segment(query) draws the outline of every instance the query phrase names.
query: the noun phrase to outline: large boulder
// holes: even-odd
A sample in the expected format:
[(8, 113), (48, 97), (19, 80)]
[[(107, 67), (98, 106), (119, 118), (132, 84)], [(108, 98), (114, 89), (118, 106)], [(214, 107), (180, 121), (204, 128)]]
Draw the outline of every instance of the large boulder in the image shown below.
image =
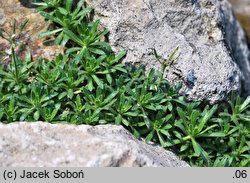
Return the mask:
[(21, 123), (4, 124), (0, 123), (0, 167), (11, 166), (37, 166), (42, 167), (46, 166), (55, 167), (131, 167), (186, 167), (190, 166), (183, 161), (182, 161), (173, 153), (153, 144), (147, 144), (144, 142), (136, 139), (126, 130), (121, 126), (106, 125), (93, 127), (85, 125), (81, 125), (51, 124), (43, 122), (30, 123), (20, 122)]
[(160, 55), (165, 59), (178, 45), (180, 49), (179, 53), (180, 55), (175, 67), (169, 69), (166, 73), (167, 79), (172, 82), (182, 81), (184, 85), (182, 93), (187, 95), (190, 99), (207, 100), (213, 103), (225, 99), (229, 92), (237, 90), (241, 91), (241, 81), (243, 81), (243, 91), (246, 95), (250, 93), (250, 78), (249, 49), (247, 45), (247, 41), (244, 33), (238, 22), (234, 16), (230, 4), (225, 0), (177, 0), (118, 0), (114, 1), (110, 0), (87, 0), (88, 4), (95, 7), (95, 14), (97, 19), (101, 19), (102, 25), (110, 30), (110, 34), (109, 39), (111, 44), (116, 52), (126, 49), (128, 49), (127, 57), (122, 62), (136, 64), (145, 64), (147, 69), (152, 68), (160, 69), (160, 65), (155, 58), (152, 49), (155, 48)]

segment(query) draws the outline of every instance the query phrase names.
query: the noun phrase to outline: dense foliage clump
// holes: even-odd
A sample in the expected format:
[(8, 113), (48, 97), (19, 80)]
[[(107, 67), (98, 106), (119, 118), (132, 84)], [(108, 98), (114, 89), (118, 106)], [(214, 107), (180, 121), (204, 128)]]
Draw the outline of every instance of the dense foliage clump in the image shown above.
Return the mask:
[(136, 67), (122, 64), (119, 62), (126, 54), (125, 50), (116, 56), (111, 48), (105, 40), (108, 30), (99, 31), (99, 20), (92, 20), (91, 15), (93, 8), (86, 7), (82, 0), (74, 6), (72, 0), (61, 1), (57, 0), (45, 0), (36, 3), (37, 9), (46, 21), (53, 21), (55, 29), (40, 34), (46, 36), (55, 35), (55, 44), (60, 44), (65, 50), (64, 54), (58, 54), (53, 61), (41, 57), (35, 63), (28, 52), (25, 60), (20, 59), (15, 52), (15, 39), (25, 26), (26, 22), (18, 28), (14, 20), (12, 34), (0, 30), (0, 36), (10, 42), (12, 62), (5, 67), (0, 64), (0, 121), (7, 123), (17, 121), (35, 121), (40, 120), (55, 123), (84, 124), (92, 125), (105, 124), (113, 124), (122, 125), (138, 138), (142, 137), (149, 141), (161, 144), (164, 148), (171, 149), (184, 160), (195, 166), (250, 166), (250, 98), (243, 100), (232, 95), (228, 102), (218, 105), (211, 106), (200, 102), (188, 102), (184, 96), (178, 95), (182, 83), (172, 86), (163, 77), (165, 69), (172, 66), (177, 59), (176, 55), (177, 49), (166, 59), (161, 59), (155, 50), (156, 61), (160, 62), (162, 66), (162, 71), (156, 71), (152, 69), (146, 75), (143, 66)]

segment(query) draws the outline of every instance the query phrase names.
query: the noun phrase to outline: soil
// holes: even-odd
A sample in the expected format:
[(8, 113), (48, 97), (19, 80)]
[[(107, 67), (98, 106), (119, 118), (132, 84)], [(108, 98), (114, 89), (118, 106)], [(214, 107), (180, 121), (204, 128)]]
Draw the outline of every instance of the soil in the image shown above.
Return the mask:
[[(29, 21), (25, 29), (23, 32), (22, 36), (20, 36), (18, 41), (22, 43), (23, 47), (18, 52), (18, 56), (24, 58), (27, 51), (31, 52), (34, 60), (37, 60), (40, 56), (51, 59), (55, 56), (55, 53), (61, 53), (64, 51), (58, 46), (54, 46), (52, 41), (47, 38), (37, 36), (40, 33), (47, 30), (50, 24), (49, 22), (45, 22), (43, 17), (36, 13), (34, 7), (31, 3), (31, 0), (0, 0), (0, 29), (3, 29), (8, 32), (12, 32), (12, 27), (11, 25), (14, 19), (16, 19), (18, 24), (23, 23), (27, 18)], [(0, 38), (0, 53), (7, 51), (9, 47), (8, 43), (4, 40)]]
[(232, 5), (236, 16), (243, 28), (245, 30), (248, 37), (249, 43), (250, 41), (250, 0), (228, 0), (230, 1)]

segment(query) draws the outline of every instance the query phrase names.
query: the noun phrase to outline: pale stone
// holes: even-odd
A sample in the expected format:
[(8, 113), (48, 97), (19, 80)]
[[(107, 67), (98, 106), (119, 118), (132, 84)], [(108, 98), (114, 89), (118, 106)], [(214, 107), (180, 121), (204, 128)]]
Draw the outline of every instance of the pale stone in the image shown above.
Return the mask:
[(232, 91), (241, 91), (241, 83), (243, 83), (243, 90), (244, 94), (250, 94), (250, 66), (249, 62), (250, 54), (245, 35), (237, 20), (233, 15), (231, 7), (227, 0), (193, 0), (191, 1), (183, 0), (87, 0), (88, 4), (95, 7), (95, 12), (96, 18), (101, 20), (103, 27), (107, 27), (110, 31), (110, 35), (109, 39), (112, 47), (117, 52), (128, 48), (127, 56), (123, 62), (135, 64), (145, 64), (147, 69), (152, 68), (160, 69), (160, 64), (156, 61), (151, 48), (156, 48), (160, 55), (165, 58), (178, 46), (180, 56), (175, 67), (170, 69), (166, 74), (166, 78), (171, 82), (175, 83), (181, 81), (184, 83), (183, 94), (188, 95), (189, 99), (207, 100), (213, 103), (223, 100)]
[(22, 166), (55, 167), (62, 167), (66, 166), (73, 167), (162, 167), (188, 167), (189, 165), (183, 161), (182, 161), (173, 153), (162, 148), (154, 144), (147, 144), (140, 140), (135, 139), (130, 133), (121, 126), (107, 125), (102, 125), (93, 127), (84, 125), (51, 124), (43, 122), (36, 122), (34, 123), (21, 122), (17, 123), (5, 124), (0, 123), (0, 167), (11, 166), (18, 167)]

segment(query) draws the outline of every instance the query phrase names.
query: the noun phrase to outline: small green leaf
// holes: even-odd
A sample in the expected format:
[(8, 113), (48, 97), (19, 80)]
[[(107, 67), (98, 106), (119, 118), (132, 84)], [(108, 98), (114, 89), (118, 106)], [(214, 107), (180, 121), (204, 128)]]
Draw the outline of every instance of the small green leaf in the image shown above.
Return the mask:
[(151, 141), (155, 133), (155, 130), (151, 130), (153, 131), (149, 131), (151, 132), (146, 136), (145, 141), (147, 142)]
[(68, 11), (66, 9), (59, 7), (57, 9), (61, 14), (66, 15), (68, 14)]
[(210, 110), (206, 112), (205, 116), (201, 119), (201, 121), (198, 126), (198, 132), (202, 132), (201, 131), (204, 127), (207, 122), (212, 116), (216, 111), (218, 107), (217, 105), (214, 105)]
[(168, 130), (172, 128), (172, 126), (170, 125), (166, 125), (164, 128), (160, 129), (160, 132), (165, 135), (165, 136), (170, 137), (170, 134)]
[(159, 139), (160, 143), (162, 147), (166, 147), (167, 146), (165, 141), (163, 137), (159, 131), (157, 131), (157, 135)]
[(85, 47), (86, 46), (84, 42), (76, 35), (71, 31), (69, 29), (65, 28), (63, 28), (63, 30), (67, 35), (70, 39), (79, 45), (83, 47)]
[(55, 108), (52, 112), (51, 116), (50, 117), (50, 122), (53, 121), (53, 120), (56, 116), (61, 106), (61, 104), (57, 104), (56, 103)]
[(70, 12), (72, 7), (73, 1), (74, 0), (66, 0), (66, 9), (67, 11), (65, 12)]
[(110, 74), (106, 74), (106, 78), (109, 84), (111, 84), (113, 80)]
[(213, 132), (211, 133), (204, 133), (198, 137), (224, 137), (227, 135), (223, 132)]
[(67, 92), (67, 97), (71, 99), (72, 99), (74, 95), (74, 91), (71, 89), (70, 88)]
[(243, 102), (244, 103), (240, 105), (240, 112), (242, 112), (246, 110), (246, 109), (250, 107), (250, 96), (246, 97), (248, 98)]
[(59, 94), (58, 99), (60, 100), (67, 96), (67, 92), (63, 92)]
[(78, 6), (77, 8), (74, 12), (73, 13), (74, 20), (75, 19), (80, 17), (83, 18), (89, 13), (94, 9), (90, 7), (88, 8), (86, 8), (79, 12), (76, 12), (78, 11), (76, 10), (80, 8)]
[(202, 148), (199, 144), (199, 142), (198, 144), (194, 138), (191, 138), (194, 151), (195, 151), (196, 156), (200, 156), (202, 151)]
[(129, 124), (128, 120), (127, 120), (124, 118), (122, 118), (122, 122), (125, 126), (129, 126)]
[(37, 121), (39, 119), (40, 115), (39, 111), (36, 111), (33, 116), (33, 118)]
[(58, 32), (62, 31), (64, 29), (60, 28), (58, 29), (57, 29), (50, 31), (43, 32), (38, 35), (42, 37), (53, 35)]
[(115, 117), (115, 124), (119, 125), (119, 123), (120, 125), (122, 121), (122, 117), (119, 113), (118, 116)]
[(189, 147), (189, 145), (185, 144), (186, 145), (182, 145), (180, 149), (181, 152), (186, 151)]
[(98, 55), (105, 55), (106, 54), (103, 50), (95, 48), (88, 48), (90, 52), (94, 53)]
[(103, 104), (104, 102), (105, 104), (111, 102), (112, 99), (115, 99), (113, 98), (117, 96), (116, 95), (120, 92), (118, 91), (114, 91), (104, 100)]
[(99, 86), (102, 90), (104, 86), (102, 81), (95, 75), (92, 75), (92, 77), (98, 86)]
[(64, 22), (58, 18), (55, 17), (45, 12), (40, 12), (40, 14), (46, 18), (59, 24), (64, 27), (66, 26)]
[(117, 63), (119, 61), (126, 55), (127, 51), (126, 52), (125, 50), (121, 52), (117, 55), (119, 56), (114, 57), (116, 58), (112, 60), (111, 63), (112, 64)]
[(25, 121), (28, 115), (28, 113), (24, 111), (21, 112), (23, 112), (21, 116), (20, 117), (20, 121)]

